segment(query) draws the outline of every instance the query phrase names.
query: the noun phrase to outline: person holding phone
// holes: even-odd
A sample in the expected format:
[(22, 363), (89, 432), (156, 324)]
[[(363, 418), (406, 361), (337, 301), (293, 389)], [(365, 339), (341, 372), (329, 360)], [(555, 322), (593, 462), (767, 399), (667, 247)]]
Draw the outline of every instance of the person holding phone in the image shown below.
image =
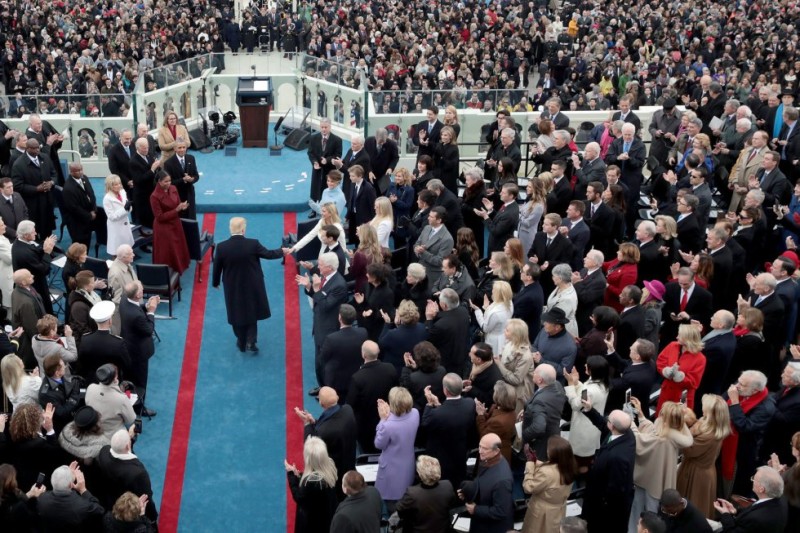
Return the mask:
[(600, 446), (600, 432), (584, 414), (582, 401), (591, 401), (592, 405), (600, 412), (604, 411), (609, 389), (609, 364), (605, 357), (598, 355), (589, 356), (584, 367), (588, 378), (585, 383), (581, 383), (577, 368), (573, 367), (571, 372), (563, 371), (568, 385), (565, 387), (566, 397), (572, 411), (570, 426), (569, 440), (578, 463), (579, 473), (586, 473), (591, 465), (596, 451)]

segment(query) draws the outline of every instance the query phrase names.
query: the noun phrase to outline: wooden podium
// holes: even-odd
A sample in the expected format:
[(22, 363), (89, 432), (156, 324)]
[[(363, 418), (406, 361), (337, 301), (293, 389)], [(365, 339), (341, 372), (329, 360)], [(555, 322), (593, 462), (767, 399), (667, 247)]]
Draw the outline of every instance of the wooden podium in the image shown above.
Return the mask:
[(269, 115), (273, 102), (271, 77), (252, 77), (239, 79), (238, 83), (236, 100), (239, 110), (243, 143), (243, 147), (268, 147), (268, 135)]

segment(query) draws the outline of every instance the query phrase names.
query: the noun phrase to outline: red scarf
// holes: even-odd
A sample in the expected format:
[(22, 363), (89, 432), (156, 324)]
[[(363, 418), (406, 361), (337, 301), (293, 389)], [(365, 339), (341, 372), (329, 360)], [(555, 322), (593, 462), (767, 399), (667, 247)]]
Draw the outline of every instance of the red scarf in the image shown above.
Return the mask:
[(170, 132), (174, 140), (177, 140), (177, 134), (176, 129), (177, 131), (177, 126), (167, 125), (168, 129)]
[(735, 337), (741, 337), (749, 333), (749, 329), (737, 325), (733, 328), (732, 332), (734, 333)]
[[(738, 432), (731, 422), (731, 434), (723, 441), (721, 453), (722, 474), (724, 479), (729, 481), (733, 479), (738, 445)], [(742, 410), (745, 415), (763, 401), (768, 396), (768, 390), (765, 389), (746, 398), (740, 399), (740, 405)], [(730, 398), (727, 402), (730, 407)]]

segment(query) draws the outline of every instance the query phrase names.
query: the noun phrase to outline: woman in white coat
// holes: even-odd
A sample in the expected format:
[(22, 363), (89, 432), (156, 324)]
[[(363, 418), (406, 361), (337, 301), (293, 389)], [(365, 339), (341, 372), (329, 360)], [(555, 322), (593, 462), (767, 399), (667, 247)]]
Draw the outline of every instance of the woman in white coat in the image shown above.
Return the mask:
[(485, 335), (485, 342), (491, 346), (494, 354), (501, 354), (506, 342), (505, 329), (513, 313), (513, 306), (512, 301), (513, 295), (509, 282), (497, 280), (492, 287), (492, 301), (490, 302), (488, 296), (484, 295), (483, 310), (470, 301), (470, 305), (474, 311), (477, 322)]
[(103, 199), (103, 206), (107, 216), (107, 253), (114, 258), (119, 245), (126, 244), (132, 246), (134, 242), (131, 226), (130, 217), (131, 207), (119, 176), (111, 173), (105, 180), (105, 189), (106, 193)]
[(13, 271), (11, 253), (11, 243), (5, 235), (6, 225), (4, 221), (0, 218), (0, 290), (2, 293), (2, 306), (8, 309), (11, 307), (11, 294), (13, 290)]
[(563, 310), (569, 322), (566, 326), (566, 330), (574, 337), (578, 337), (578, 329), (575, 315), (577, 310), (578, 302), (577, 294), (572, 284), (571, 279), (572, 271), (568, 264), (562, 263), (552, 268), (552, 278), (556, 288), (548, 297), (544, 311), (548, 311), (556, 307), (558, 307)]
[(572, 411), (570, 424), (569, 441), (572, 447), (581, 473), (587, 472), (600, 445), (601, 433), (585, 415), (581, 401), (583, 392), (586, 391), (587, 398), (598, 412), (604, 412), (609, 389), (609, 364), (604, 356), (595, 355), (588, 357), (585, 367), (585, 372), (589, 377), (585, 383), (580, 382), (578, 370), (574, 366), (571, 373), (564, 371), (567, 384), (565, 388), (566, 396)]

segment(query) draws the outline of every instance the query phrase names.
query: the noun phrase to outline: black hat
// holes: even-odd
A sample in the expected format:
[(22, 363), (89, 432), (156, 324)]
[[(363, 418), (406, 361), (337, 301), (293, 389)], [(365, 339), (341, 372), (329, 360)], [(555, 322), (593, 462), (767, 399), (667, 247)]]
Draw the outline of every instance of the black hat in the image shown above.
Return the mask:
[(96, 372), (96, 376), (99, 382), (105, 385), (108, 385), (112, 383), (117, 374), (117, 370), (114, 364), (105, 364), (98, 368)]
[(676, 102), (674, 98), (667, 98), (663, 103), (663, 108), (666, 110), (671, 110), (676, 107)]
[(793, 89), (790, 87), (783, 87), (780, 91), (779, 96), (781, 97), (786, 96), (790, 96), (794, 98), (795, 98), (795, 94)]
[(75, 412), (74, 421), (76, 426), (80, 429), (88, 429), (94, 427), (97, 423), (99, 419), (98, 413), (91, 406), (83, 406)]
[(555, 324), (565, 325), (569, 323), (569, 319), (567, 319), (566, 314), (564, 310), (558, 307), (553, 307), (553, 308), (542, 314), (541, 321), (550, 323)]

